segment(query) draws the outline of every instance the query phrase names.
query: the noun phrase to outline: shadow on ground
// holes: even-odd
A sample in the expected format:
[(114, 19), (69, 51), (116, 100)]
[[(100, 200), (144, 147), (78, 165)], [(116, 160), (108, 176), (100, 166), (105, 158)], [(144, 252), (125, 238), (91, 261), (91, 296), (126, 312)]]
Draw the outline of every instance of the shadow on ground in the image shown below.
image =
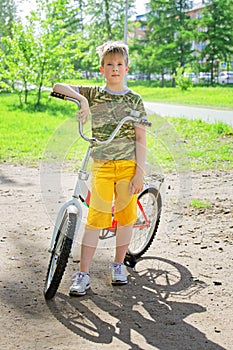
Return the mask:
[[(136, 267), (137, 271), (130, 270), (129, 283), (127, 287), (118, 288), (107, 294), (106, 288), (97, 294), (91, 291), (84, 297), (78, 298), (70, 297), (58, 292), (55, 298), (47, 304), (55, 318), (72, 332), (92, 343), (110, 344), (115, 337), (128, 345), (130, 349), (144, 349), (139, 340), (142, 336), (147, 344), (162, 350), (172, 350), (176, 349), (183, 350), (195, 349), (202, 350), (223, 350), (222, 347), (208, 340), (205, 335), (196, 328), (187, 323), (184, 319), (189, 315), (207, 311), (203, 307), (197, 304), (182, 301), (183, 299), (187, 300), (189, 296), (205, 288), (205, 284), (199, 280), (194, 280), (188, 269), (181, 265), (163, 258), (147, 257), (138, 262)], [(179, 296), (181, 301), (176, 301)], [(132, 336), (134, 333), (140, 336)]]

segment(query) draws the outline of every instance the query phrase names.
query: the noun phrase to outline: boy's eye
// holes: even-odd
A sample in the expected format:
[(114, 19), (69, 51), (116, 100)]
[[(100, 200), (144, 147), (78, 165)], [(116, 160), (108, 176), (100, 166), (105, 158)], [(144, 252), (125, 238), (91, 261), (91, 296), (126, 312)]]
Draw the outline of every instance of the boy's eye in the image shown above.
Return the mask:
[[(119, 66), (120, 66), (124, 65), (121, 63), (116, 64)], [(108, 63), (107, 66), (112, 66), (112, 64), (110, 63)]]

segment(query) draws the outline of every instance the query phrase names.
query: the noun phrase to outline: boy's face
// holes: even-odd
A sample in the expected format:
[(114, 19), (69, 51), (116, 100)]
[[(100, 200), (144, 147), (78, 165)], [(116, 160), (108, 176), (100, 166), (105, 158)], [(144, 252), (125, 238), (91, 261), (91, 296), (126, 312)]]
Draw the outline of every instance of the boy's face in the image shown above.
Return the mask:
[(104, 66), (102, 67), (101, 65), (100, 70), (100, 71), (105, 77), (107, 81), (107, 82), (115, 84), (116, 83), (120, 83), (124, 81), (125, 75), (128, 71), (130, 67), (126, 66), (125, 59), (122, 55), (117, 53), (117, 54), (107, 54), (104, 60)]

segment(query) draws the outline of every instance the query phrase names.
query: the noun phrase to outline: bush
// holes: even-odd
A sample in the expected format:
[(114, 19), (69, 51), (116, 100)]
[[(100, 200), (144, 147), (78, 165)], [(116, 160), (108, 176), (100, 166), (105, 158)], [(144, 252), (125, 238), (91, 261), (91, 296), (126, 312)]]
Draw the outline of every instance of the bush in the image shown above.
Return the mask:
[(189, 88), (193, 86), (193, 83), (190, 77), (188, 77), (184, 76), (184, 72), (183, 68), (178, 68), (175, 77), (177, 86), (183, 91), (185, 91), (189, 89)]

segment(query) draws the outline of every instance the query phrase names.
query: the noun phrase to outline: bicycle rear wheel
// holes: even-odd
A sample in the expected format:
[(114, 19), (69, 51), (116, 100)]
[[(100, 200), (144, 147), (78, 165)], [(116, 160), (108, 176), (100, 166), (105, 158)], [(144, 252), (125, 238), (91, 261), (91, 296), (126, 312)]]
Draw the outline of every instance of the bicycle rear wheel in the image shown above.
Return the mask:
[(77, 215), (74, 213), (68, 213), (66, 209), (63, 218), (60, 224), (54, 246), (52, 251), (47, 273), (44, 290), (44, 295), (46, 300), (52, 299), (56, 293), (61, 281), (63, 275), (65, 271), (69, 257), (71, 249), (77, 221)]
[(151, 244), (157, 232), (161, 214), (162, 204), (161, 196), (159, 191), (154, 187), (150, 187), (141, 192), (138, 198), (138, 217), (133, 229), (132, 237), (128, 249), (127, 253), (128, 259), (132, 256), (137, 259), (143, 255), (147, 251)]

